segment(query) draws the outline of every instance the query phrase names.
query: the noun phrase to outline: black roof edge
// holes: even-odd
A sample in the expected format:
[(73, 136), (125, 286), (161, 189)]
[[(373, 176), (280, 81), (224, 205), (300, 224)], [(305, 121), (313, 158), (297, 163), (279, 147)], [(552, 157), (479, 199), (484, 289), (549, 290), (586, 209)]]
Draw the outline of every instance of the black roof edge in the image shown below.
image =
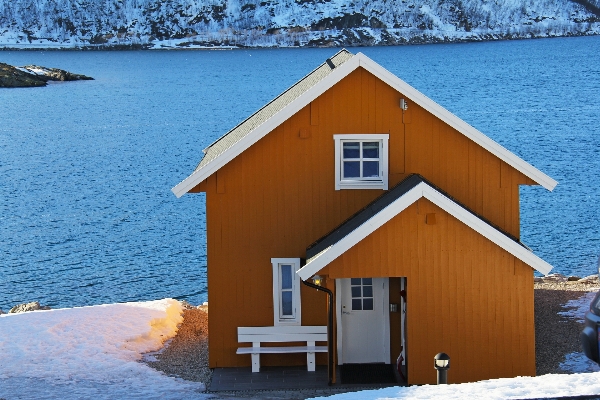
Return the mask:
[(516, 242), (523, 247), (528, 248), (518, 238), (500, 228), (484, 217), (474, 212), (457, 200), (419, 174), (411, 174), (393, 187), (347, 219), (331, 231), (307, 247), (306, 252), (306, 259), (310, 259), (332, 245), (338, 242), (371, 218), (377, 214), (394, 201), (401, 197), (419, 184), (423, 182), (433, 188), (468, 212)]

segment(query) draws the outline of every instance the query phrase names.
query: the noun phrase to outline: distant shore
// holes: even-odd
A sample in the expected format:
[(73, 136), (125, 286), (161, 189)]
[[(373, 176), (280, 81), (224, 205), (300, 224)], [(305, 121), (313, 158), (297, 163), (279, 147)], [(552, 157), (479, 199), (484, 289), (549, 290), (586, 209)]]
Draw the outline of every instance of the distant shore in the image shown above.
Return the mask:
[(315, 37), (300, 43), (287, 43), (281, 38), (277, 39), (277, 35), (268, 35), (272, 40), (256, 43), (242, 36), (235, 38), (219, 38), (217, 34), (211, 39), (204, 37), (188, 37), (180, 39), (169, 39), (130, 43), (90, 43), (83, 40), (61, 44), (53, 41), (40, 40), (29, 43), (0, 43), (0, 51), (118, 51), (141, 50), (229, 50), (289, 48), (321, 48), (366, 47), (404, 46), (430, 44), (450, 44), (518, 40), (583, 37), (590, 36), (599, 36), (600, 32), (593, 31), (583, 32), (568, 32), (564, 34), (538, 33), (476, 33), (454, 32), (454, 35), (447, 36), (444, 32), (430, 32), (424, 31), (406, 36), (388, 36), (383, 40), (348, 40), (338, 35), (328, 35), (324, 32), (311, 32)]

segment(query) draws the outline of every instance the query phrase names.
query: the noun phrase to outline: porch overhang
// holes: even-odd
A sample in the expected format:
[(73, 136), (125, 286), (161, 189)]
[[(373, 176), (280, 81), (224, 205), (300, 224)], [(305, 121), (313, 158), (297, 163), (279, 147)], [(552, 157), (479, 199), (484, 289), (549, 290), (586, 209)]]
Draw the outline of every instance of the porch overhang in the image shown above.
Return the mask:
[(424, 197), (469, 227), (542, 274), (547, 275), (553, 267), (534, 253), (515, 238), (504, 232), (468, 209), (420, 176), (415, 174), (410, 176), (373, 202), (308, 249), (306, 264), (297, 272), (301, 279), (306, 280), (316, 274), (322, 269), (415, 202)]

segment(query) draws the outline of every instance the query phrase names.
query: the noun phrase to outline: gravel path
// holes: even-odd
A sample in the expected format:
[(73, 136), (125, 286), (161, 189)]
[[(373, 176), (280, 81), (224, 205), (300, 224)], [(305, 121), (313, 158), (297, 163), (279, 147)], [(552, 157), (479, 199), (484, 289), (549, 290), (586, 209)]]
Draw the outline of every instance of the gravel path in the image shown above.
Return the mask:
[(598, 291), (600, 287), (597, 276), (592, 276), (576, 281), (570, 281), (562, 275), (554, 274), (535, 282), (535, 315), (536, 353), (536, 372), (538, 376), (550, 373), (557, 373), (562, 374), (569, 373), (559, 369), (559, 364), (565, 360), (565, 355), (576, 352), (582, 352), (579, 336), (584, 324), (573, 319), (559, 315), (558, 312), (567, 311), (564, 306), (568, 301), (577, 299), (592, 291)]
[[(567, 354), (582, 351), (579, 339), (583, 324), (570, 318), (557, 314), (568, 309), (563, 306), (570, 300), (577, 299), (591, 291), (598, 291), (600, 287), (597, 276), (592, 276), (577, 280), (556, 274), (543, 278), (536, 278), (535, 287), (535, 319), (537, 376), (552, 373), (569, 373), (559, 369), (559, 364), (564, 361)], [(197, 308), (187, 304), (184, 313), (184, 321), (177, 334), (160, 353), (153, 355), (158, 361), (146, 361), (150, 366), (167, 374), (192, 381), (210, 382), (211, 371), (208, 367), (208, 307), (204, 305)], [(334, 393), (319, 393), (309, 390), (305, 391), (284, 391), (255, 393), (241, 392), (215, 395), (215, 398), (223, 399), (237, 397), (269, 399), (286, 399), (303, 398)]]
[(208, 307), (204, 306), (194, 307), (184, 302), (184, 321), (179, 328), (177, 334), (165, 347), (159, 354), (152, 354), (157, 361), (145, 361), (149, 366), (163, 372), (168, 375), (179, 377), (186, 380), (205, 383), (209, 382), (212, 373), (208, 365)]

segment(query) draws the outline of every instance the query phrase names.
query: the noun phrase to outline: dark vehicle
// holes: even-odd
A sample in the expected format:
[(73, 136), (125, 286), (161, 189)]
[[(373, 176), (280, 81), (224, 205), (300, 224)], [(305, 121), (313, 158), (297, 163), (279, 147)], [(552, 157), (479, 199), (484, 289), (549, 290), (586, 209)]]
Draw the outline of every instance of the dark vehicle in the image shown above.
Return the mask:
[[(580, 335), (580, 337), (583, 349), (586, 356), (593, 361), (600, 364), (600, 355), (599, 353), (600, 349), (599, 345), (600, 337), (600, 290), (591, 302), (589, 311), (585, 315), (585, 327)], [(600, 276), (600, 256), (598, 262), (599, 278)]]
[(600, 363), (599, 346), (598, 341), (599, 343), (600, 311), (600, 292), (598, 292), (592, 302), (591, 301), (590, 309), (585, 315), (585, 327), (581, 333), (580, 337), (583, 349), (586, 356), (597, 363)]

